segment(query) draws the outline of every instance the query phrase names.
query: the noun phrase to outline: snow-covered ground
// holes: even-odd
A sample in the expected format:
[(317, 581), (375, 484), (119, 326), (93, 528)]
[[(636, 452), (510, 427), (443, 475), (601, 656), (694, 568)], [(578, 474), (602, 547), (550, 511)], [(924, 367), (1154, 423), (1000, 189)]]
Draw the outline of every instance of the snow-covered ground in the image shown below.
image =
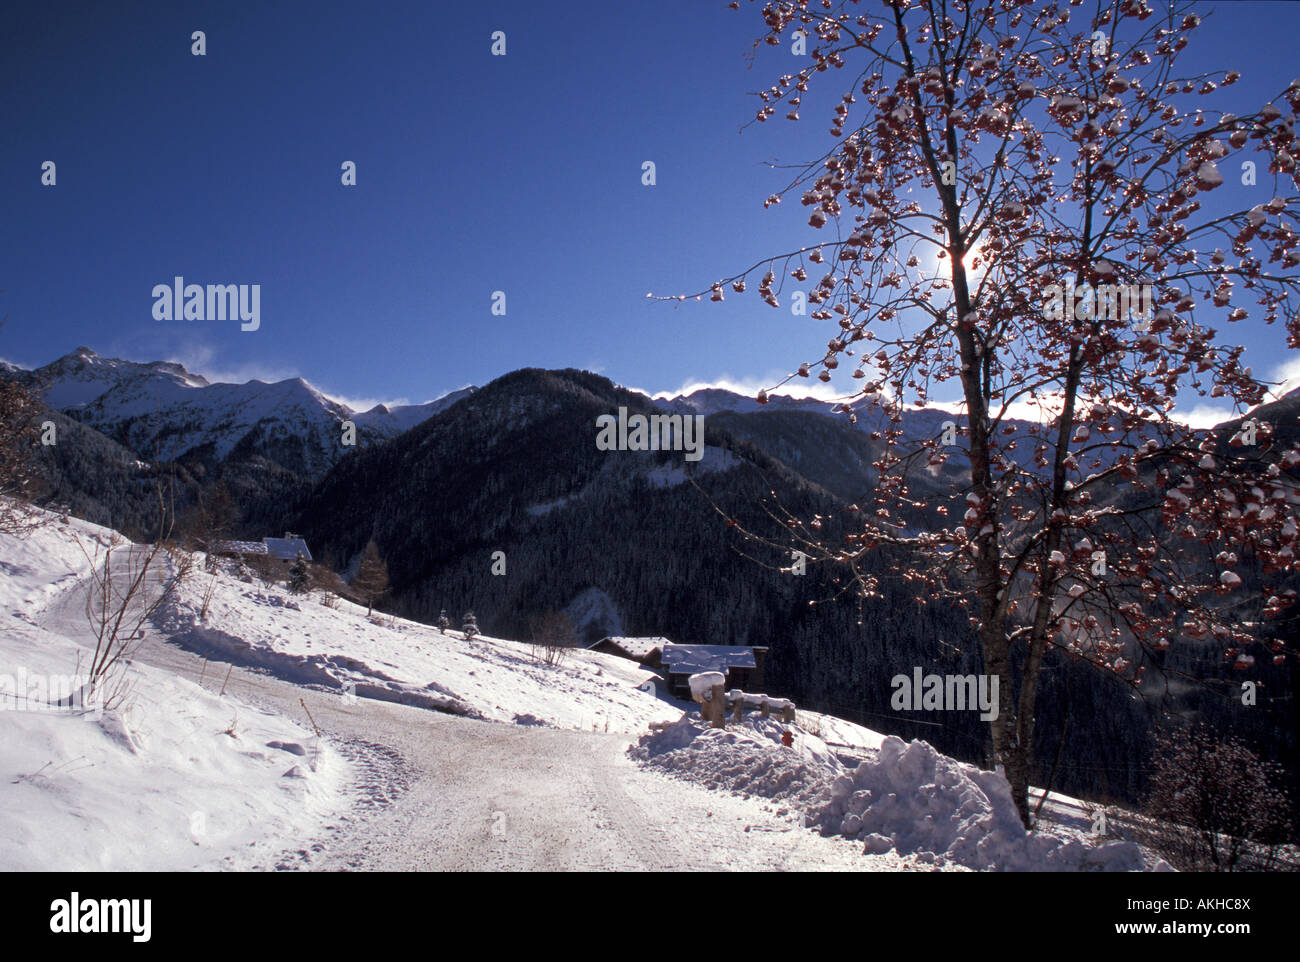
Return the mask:
[(799, 710), (792, 725), (752, 715), (719, 731), (705, 727), (697, 708), (666, 696), (657, 675), (624, 658), (573, 650), (560, 665), (545, 665), (528, 644), (462, 634), (368, 613), (344, 600), (328, 606), (320, 593), (295, 595), (240, 575), (225, 561), (211, 574), (199, 563), (148, 623), (121, 678), (123, 696), (101, 710), (49, 710), (57, 695), (34, 693), (31, 681), (84, 672), (94, 643), (86, 615), (89, 565), (115, 538), (102, 527), (53, 517), (24, 541), (0, 534), (0, 807), (0, 869), (371, 868), (824, 868), (869, 870), (1140, 869), (1142, 855), (1128, 843), (1096, 846), (1079, 825), (1028, 835), (1021, 829), (1003, 779), (940, 755), (924, 742), (905, 743), (840, 719)]
[[(326, 815), (339, 806), (346, 770), (336, 751), (308, 730), (288, 719), (218, 695), (167, 672), (132, 663), (119, 680), (126, 690), (120, 704), (57, 707), (61, 683), (86, 673), (90, 658), (90, 630), (80, 589), (88, 567), (77, 541), (92, 552), (109, 541), (110, 532), (84, 522), (52, 523), (23, 541), (0, 533), (0, 812), (0, 870), (144, 870), (206, 867), (259, 844), (273, 845), (276, 838), (316, 831)], [(45, 625), (52, 604), (80, 597), (81, 626), (58, 617), (59, 631)]]
[[(346, 696), (380, 699), (487, 720), (616, 733), (641, 733), (654, 721), (678, 719), (686, 705), (658, 694), (657, 675), (626, 659), (582, 650), (569, 651), (559, 666), (541, 664), (529, 644), (480, 636), (467, 641), (460, 630), (447, 631), (389, 616), (368, 617), (365, 609), (341, 599), (333, 609), (324, 605), (320, 592), (293, 596), (281, 587), (243, 580), (224, 570), (214, 575), (200, 572), (185, 583), (156, 619), (169, 638), (191, 650), (265, 668), (282, 678), (339, 691)], [(204, 615), (204, 595), (212, 592)]]

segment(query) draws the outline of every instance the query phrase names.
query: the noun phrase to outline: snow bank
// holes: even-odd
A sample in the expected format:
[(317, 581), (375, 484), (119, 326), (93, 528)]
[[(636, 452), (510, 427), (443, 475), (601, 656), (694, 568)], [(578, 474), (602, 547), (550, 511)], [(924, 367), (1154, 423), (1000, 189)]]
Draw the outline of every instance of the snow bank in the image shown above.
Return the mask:
[[(869, 757), (850, 771), (824, 741), (795, 726), (753, 716), (724, 730), (709, 729), (698, 716), (687, 716), (673, 726), (641, 738), (628, 752), (643, 765), (715, 789), (790, 801), (805, 811), (805, 824), (861, 841), (866, 856), (892, 851), (926, 865), (1000, 871), (1134, 871), (1143, 869), (1142, 851), (1131, 842), (1113, 842), (1093, 847), (1081, 833), (1026, 832), (1022, 827), (1005, 777), (944, 756), (923, 740), (906, 743), (894, 736), (856, 737)], [(785, 748), (779, 739), (786, 728), (796, 735), (793, 747)], [(841, 722), (837, 733), (845, 737), (849, 723)]]
[(895, 849), (901, 854), (922, 853), (978, 870), (1042, 871), (1065, 870), (1137, 871), (1144, 867), (1141, 852), (1133, 842), (1111, 842), (1094, 848), (1077, 838), (1069, 839), (1042, 832), (1030, 834), (1021, 825), (1008, 782), (1002, 776), (944, 756), (923, 740), (909, 742), (887, 736), (873, 758), (833, 780), (830, 800), (812, 814), (812, 822), (828, 831), (862, 839), (867, 853)]
[[(829, 800), (832, 781), (844, 769), (825, 742), (790, 725), (752, 714), (739, 723), (729, 722), (726, 729), (712, 729), (696, 712), (661, 731), (643, 736), (628, 752), (645, 766), (713, 788), (753, 796), (811, 804)], [(793, 746), (785, 747), (780, 738), (787, 729), (796, 735)]]

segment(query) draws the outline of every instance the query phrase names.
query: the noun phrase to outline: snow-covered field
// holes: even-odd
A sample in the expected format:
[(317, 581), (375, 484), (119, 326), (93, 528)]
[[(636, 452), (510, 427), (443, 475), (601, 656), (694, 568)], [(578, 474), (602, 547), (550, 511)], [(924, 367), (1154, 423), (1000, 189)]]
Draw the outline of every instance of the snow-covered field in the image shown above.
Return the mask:
[[(0, 869), (187, 869), (270, 865), (295, 849), (301, 866), (385, 868), (394, 858), (409, 866), (695, 867), (691, 852), (708, 850), (708, 866), (960, 870), (1141, 869), (1143, 855), (1127, 842), (1096, 847), (1078, 825), (1027, 835), (1020, 826), (1004, 779), (940, 755), (924, 742), (906, 743), (833, 717), (800, 711), (791, 726), (752, 714), (720, 731), (705, 727), (697, 708), (665, 696), (657, 675), (623, 658), (574, 650), (558, 666), (541, 663), (529, 644), (446, 631), (367, 612), (343, 600), (328, 606), (320, 593), (296, 595), (242, 576), (225, 561), (211, 574), (200, 563), (153, 615), (107, 707), (62, 708), (34, 682), (85, 672), (94, 642), (86, 615), (90, 557), (99, 557), (116, 536), (102, 527), (52, 517), (26, 540), (0, 534), (0, 783)], [(344, 814), (368, 782), (354, 751), (360, 739), (405, 762), (409, 800), (378, 789), (369, 815)], [(465, 826), (487, 817), (476, 807), (495, 794), (491, 810), (534, 828), (516, 832), (509, 858)], [(660, 843), (633, 845), (621, 822), (668, 825)], [(481, 761), (444, 770), (457, 752)], [(408, 843), (415, 825), (426, 837), (419, 846)], [(448, 782), (466, 798), (448, 801)]]

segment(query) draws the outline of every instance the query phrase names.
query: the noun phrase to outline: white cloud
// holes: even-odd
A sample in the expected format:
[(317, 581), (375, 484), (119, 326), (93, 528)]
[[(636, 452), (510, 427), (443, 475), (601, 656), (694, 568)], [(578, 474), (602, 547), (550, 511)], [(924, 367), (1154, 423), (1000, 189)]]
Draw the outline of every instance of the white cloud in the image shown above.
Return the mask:
[(378, 404), (382, 404), (389, 408), (408, 405), (412, 403), (409, 399), (404, 398), (390, 399), (384, 399), (372, 397), (355, 397), (328, 390), (317, 385), (313, 384), (313, 388), (330, 400), (343, 405), (356, 413), (370, 410)]
[(215, 352), (208, 346), (198, 345), (170, 355), (166, 360), (179, 364), (192, 373), (200, 374), (212, 383), (225, 383), (240, 384), (254, 379), (270, 383), (300, 376), (296, 368), (268, 366), (259, 362), (247, 362), (230, 367), (214, 363)]
[(1275, 382), (1281, 382), (1269, 393), (1273, 399), (1279, 398), (1300, 386), (1300, 357), (1293, 357), (1277, 365), (1274, 369), (1270, 379)]
[(1205, 404), (1196, 404), (1186, 412), (1176, 409), (1170, 413), (1170, 418), (1195, 429), (1202, 429), (1214, 427), (1237, 416), (1231, 410)]
[[(688, 380), (675, 390), (653, 392), (630, 386), (627, 388), (660, 399), (668, 399), (680, 395), (687, 395), (699, 390), (712, 389), (729, 391), (753, 399), (761, 389), (770, 389), (782, 380), (783, 375), (772, 375), (765, 378), (757, 377), (735, 377), (725, 374), (713, 380)], [(783, 395), (799, 399), (810, 398), (827, 401), (843, 400), (845, 395), (832, 385), (813, 379), (796, 378), (771, 392), (776, 396)]]

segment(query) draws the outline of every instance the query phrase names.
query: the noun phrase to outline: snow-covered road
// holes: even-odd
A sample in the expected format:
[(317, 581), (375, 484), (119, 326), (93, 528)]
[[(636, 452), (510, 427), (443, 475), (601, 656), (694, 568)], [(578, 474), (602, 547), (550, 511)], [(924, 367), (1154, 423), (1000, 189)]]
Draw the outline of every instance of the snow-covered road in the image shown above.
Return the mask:
[[(392, 870), (708, 870), (712, 869), (897, 871), (905, 867), (895, 855), (865, 856), (857, 843), (817, 835), (763, 801), (730, 796), (641, 769), (624, 754), (630, 737), (472, 720), (412, 707), (308, 689), (236, 666), (226, 686), (227, 694), (308, 723), (300, 698), (323, 733), (353, 760), (357, 773), (353, 806), (317, 838), (298, 840), (270, 859), (267, 852), (250, 852), (247, 860), (232, 860), (229, 867)], [(138, 659), (195, 680), (203, 673), (208, 688), (219, 688), (229, 665), (210, 663), (204, 671), (202, 659), (154, 635), (137, 654)]]

